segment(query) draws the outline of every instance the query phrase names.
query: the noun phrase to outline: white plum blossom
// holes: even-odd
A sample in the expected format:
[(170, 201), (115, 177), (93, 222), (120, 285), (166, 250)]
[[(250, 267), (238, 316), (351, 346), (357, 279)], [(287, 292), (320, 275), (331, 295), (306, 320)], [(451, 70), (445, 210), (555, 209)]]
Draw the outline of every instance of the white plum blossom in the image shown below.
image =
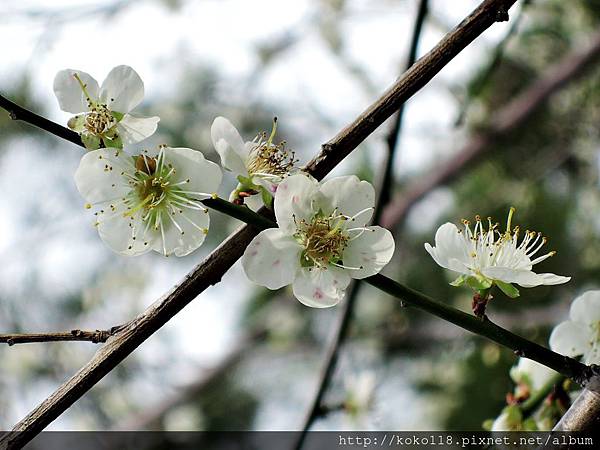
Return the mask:
[(303, 174), (288, 176), (279, 186), (274, 197), (274, 208), (278, 228), (264, 230), (254, 238), (243, 255), (242, 262), (246, 274), (251, 281), (271, 289), (277, 289), (292, 283), (294, 296), (305, 305), (320, 308), (333, 306), (341, 300), (351, 279), (362, 279), (378, 273), (390, 260), (394, 252), (394, 241), (390, 232), (378, 226), (366, 226), (372, 215), (375, 195), (373, 185), (354, 176), (337, 177), (320, 184), (313, 178)]
[(239, 203), (243, 203), (243, 199), (258, 193), (262, 195), (265, 204), (269, 203), (279, 184), (293, 169), (296, 162), (294, 152), (287, 150), (284, 141), (276, 145), (273, 141), (277, 127), (277, 118), (274, 119), (272, 132), (268, 137), (266, 133), (260, 133), (251, 141), (245, 143), (237, 130), (228, 119), (218, 116), (213, 122), (211, 129), (211, 136), (213, 144), (221, 159), (222, 167), (236, 174), (239, 184), (231, 195), (230, 200)]
[(574, 300), (570, 308), (569, 320), (558, 324), (553, 330), (550, 337), (550, 347), (555, 351), (564, 355), (573, 357), (582, 356), (582, 361), (586, 364), (600, 364), (600, 291), (596, 290), (586, 292)]
[(121, 65), (112, 69), (107, 76), (101, 86), (90, 74), (79, 70), (67, 69), (58, 72), (54, 80), (54, 91), (57, 97), (60, 107), (64, 111), (77, 114), (69, 120), (68, 127), (81, 134), (80, 135), (87, 149), (96, 149), (101, 146), (118, 148), (144, 140), (155, 132), (160, 119), (156, 117), (145, 118), (132, 116), (128, 113), (141, 103), (144, 96), (144, 85), (138, 74), (129, 66)]
[(203, 243), (209, 227), (209, 216), (207, 210), (199, 201), (210, 196), (217, 190), (223, 176), (218, 165), (206, 160), (201, 152), (187, 148), (173, 148), (161, 146), (156, 157), (145, 153), (132, 157), (117, 149), (100, 149), (85, 153), (75, 174), (75, 182), (80, 193), (87, 201), (86, 208), (96, 208), (96, 225), (101, 238), (112, 250), (124, 255), (135, 256), (154, 250), (164, 255), (184, 256), (195, 250)]
[(511, 225), (514, 208), (510, 208), (505, 232), (498, 231), (498, 224), (493, 224), (489, 217), (487, 228), (483, 226), (481, 217), (477, 216), (473, 229), (469, 221), (463, 220), (464, 227), (460, 229), (452, 223), (445, 223), (436, 231), (434, 248), (427, 242), (425, 248), (439, 266), (462, 274), (452, 284), (456, 286), (466, 284), (478, 290), (484, 290), (496, 285), (509, 297), (517, 297), (519, 293), (512, 283), (525, 287), (533, 287), (541, 285), (554, 285), (568, 282), (571, 278), (548, 273), (537, 274), (533, 272), (533, 266), (554, 255), (554, 250), (537, 257), (535, 256), (548, 240), (538, 232), (525, 231), (523, 238), (519, 243), (520, 227)]

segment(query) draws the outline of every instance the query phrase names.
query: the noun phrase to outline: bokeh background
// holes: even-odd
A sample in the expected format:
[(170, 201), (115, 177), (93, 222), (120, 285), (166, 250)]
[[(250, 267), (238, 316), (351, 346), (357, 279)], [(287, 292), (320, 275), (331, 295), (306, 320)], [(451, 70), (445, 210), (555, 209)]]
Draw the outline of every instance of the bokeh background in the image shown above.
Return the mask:
[[(270, 127), (272, 116), (279, 116), (279, 133), (305, 164), (331, 136), (361, 113), (400, 74), (408, 49), (417, 0), (252, 0), (21, 1), (0, 3), (0, 93), (64, 125), (70, 116), (60, 111), (51, 87), (56, 72), (67, 67), (86, 71), (101, 81), (111, 68), (122, 63), (133, 66), (145, 81), (146, 97), (138, 113), (161, 116), (159, 131), (140, 148), (165, 143), (199, 149), (215, 162), (219, 160), (210, 143), (210, 124), (216, 115), (225, 115), (249, 138)], [(286, 288), (274, 293), (250, 284), (237, 264), (220, 284), (206, 291), (49, 427), (50, 429), (283, 430), (299, 428), (314, 393), (325, 348), (340, 309), (314, 310), (300, 305)], [(499, 297), (491, 302), (491, 319), (537, 342), (545, 343), (552, 326), (566, 318), (571, 300), (583, 290), (600, 287), (600, 196), (598, 175), (600, 72), (593, 67), (585, 76), (561, 89), (535, 116), (493, 146), (480, 161), (462, 172), (450, 185), (431, 191), (395, 229), (397, 252), (385, 274), (466, 311), (470, 308), (470, 290), (450, 288), (451, 275), (438, 268), (423, 248), (441, 223), (481, 214), (503, 221), (510, 206), (517, 207), (516, 222), (524, 228), (544, 231), (557, 255), (541, 264), (539, 270), (573, 276), (570, 284), (524, 290), (517, 301)], [(113, 254), (100, 240), (72, 180), (82, 149), (0, 114), (0, 333), (110, 328), (135, 316), (173, 286), (240, 223), (213, 212), (210, 237), (200, 249), (186, 258), (164, 258), (154, 253), (132, 259)], [(498, 415), (512, 386), (507, 371), (517, 358), (510, 352), (438, 319), (401, 306), (398, 301), (366, 286), (360, 295), (347, 342), (325, 403), (333, 410), (317, 420), (314, 429), (478, 430), (484, 420)], [(496, 24), (462, 53), (408, 103), (394, 167), (393, 194), (399, 194), (427, 174), (453, 162), (453, 156), (490, 117), (564, 55), (585, 46), (600, 22), (599, 0), (538, 0), (520, 3), (511, 10), (512, 22)], [(89, 342), (0, 346), (0, 429), (8, 429), (90, 359), (98, 347)], [(478, 4), (476, 0), (431, 1), (418, 52), (422, 55)], [(378, 182), (390, 123), (386, 123), (334, 171)], [(373, 393), (370, 407), (348, 408), (349, 401), (367, 392)], [(220, 193), (226, 197), (236, 182), (228, 175)]]

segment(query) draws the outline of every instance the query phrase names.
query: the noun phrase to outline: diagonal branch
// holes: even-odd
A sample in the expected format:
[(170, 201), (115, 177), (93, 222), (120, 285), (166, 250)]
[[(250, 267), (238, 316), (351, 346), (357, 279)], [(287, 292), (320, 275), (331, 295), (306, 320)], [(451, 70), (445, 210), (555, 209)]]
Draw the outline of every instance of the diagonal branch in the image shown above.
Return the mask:
[[(325, 358), (321, 370), (317, 386), (302, 426), (295, 448), (301, 449), (307, 434), (313, 423), (323, 411), (323, 399), (328, 388), (332, 381), (341, 348), (347, 336), (354, 309), (360, 291), (361, 283), (359, 279), (352, 283), (348, 291), (345, 302), (341, 307), (336, 325), (330, 342), (327, 347)], [(379, 223), (382, 213), (390, 198), (390, 194), (393, 184), (393, 167), (394, 159), (398, 146), (405, 106), (403, 103), (393, 118), (393, 124), (386, 140), (388, 150), (384, 159), (373, 218), (373, 223)], [(409, 48), (405, 69), (408, 70), (415, 62), (422, 29), (428, 10), (428, 0), (419, 0), (413, 28), (413, 32)]]
[[(137, 317), (98, 351), (91, 361), (83, 367), (14, 427), (13, 432), (0, 440), (0, 447), (4, 444), (9, 449), (20, 448), (32, 439), (129, 355), (142, 343), (209, 286), (217, 283), (225, 273), (241, 256), (245, 248), (258, 231), (250, 226), (244, 226), (220, 245), (199, 265), (191, 271), (179, 285)], [(403, 104), (438, 73), (450, 61), (477, 37), (497, 21), (508, 20), (508, 10), (517, 0), (484, 0), (474, 12), (449, 33), (427, 54), (414, 65), (378, 100), (354, 121), (323, 146), (322, 151), (307, 165), (306, 170), (319, 180), (327, 174)]]
[(382, 225), (387, 228), (399, 227), (414, 204), (434, 189), (451, 182), (463, 173), (466, 169), (480, 160), (499, 138), (504, 137), (510, 132), (521, 126), (554, 94), (582, 75), (600, 59), (600, 33), (596, 33), (592, 38), (589, 46), (583, 50), (577, 50), (568, 54), (528, 88), (495, 114), (491, 119), (487, 129), (474, 135), (464, 147), (445, 164), (436, 163), (440, 168), (421, 178), (392, 201), (385, 210), (382, 219)]
[(4, 109), (8, 112), (11, 119), (25, 122), (75, 144), (84, 147), (83, 143), (78, 133), (38, 115), (20, 106), (1, 95), (0, 96), (0, 107)]
[(596, 386), (584, 389), (570, 407), (553, 429), (552, 431), (571, 432), (586, 432), (597, 431), (600, 424), (600, 394), (599, 390), (600, 386)]

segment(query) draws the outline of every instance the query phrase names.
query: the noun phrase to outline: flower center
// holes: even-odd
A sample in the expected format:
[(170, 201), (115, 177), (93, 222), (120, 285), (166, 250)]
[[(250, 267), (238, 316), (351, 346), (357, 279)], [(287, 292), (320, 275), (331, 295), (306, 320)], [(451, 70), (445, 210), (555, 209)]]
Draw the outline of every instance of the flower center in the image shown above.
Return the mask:
[(493, 223), (488, 216), (488, 229), (484, 228), (480, 216), (475, 217), (475, 226), (471, 230), (471, 223), (467, 220), (463, 220), (464, 230), (463, 236), (469, 256), (472, 262), (471, 269), (477, 272), (486, 267), (505, 267), (518, 270), (531, 270), (532, 266), (554, 255), (556, 252), (552, 251), (533, 259), (534, 255), (544, 246), (548, 239), (539, 232), (527, 231), (519, 244), (520, 226), (512, 227), (512, 219), (515, 209), (511, 207), (507, 221), (506, 231), (502, 232), (498, 230), (499, 223)]
[(90, 112), (86, 113), (85, 116), (84, 125), (85, 129), (91, 133), (98, 135), (102, 135), (109, 131), (114, 126), (118, 123), (105, 104), (94, 103), (90, 107)]
[(108, 108), (106, 104), (98, 103), (96, 100), (92, 99), (87, 89), (87, 85), (82, 81), (80, 75), (76, 73), (73, 76), (79, 84), (81, 89), (85, 96), (88, 104), (89, 112), (84, 114), (83, 127), (89, 132), (96, 135), (102, 135), (106, 133), (117, 124), (117, 120)]
[(132, 189), (124, 200), (127, 207), (124, 216), (132, 217), (137, 211), (142, 211), (141, 220), (146, 223), (147, 228), (152, 227), (156, 230), (162, 229), (164, 221), (169, 221), (184, 234), (182, 229), (173, 217), (176, 213), (183, 215), (182, 208), (204, 210), (206, 213), (206, 208), (199, 202), (199, 198), (210, 196), (208, 193), (194, 192), (185, 189), (186, 185), (190, 183), (189, 179), (173, 183), (176, 171), (172, 164), (165, 162), (164, 150), (162, 147), (157, 157), (149, 157), (143, 154), (138, 156), (135, 161), (136, 171), (132, 176), (123, 171), (122, 175), (126, 177)]
[(268, 178), (281, 178), (290, 172), (298, 160), (295, 159), (295, 153), (285, 148), (286, 143), (283, 141), (276, 145), (272, 143), (277, 129), (277, 118), (274, 118), (272, 131), (268, 139), (266, 132), (258, 134), (252, 142), (254, 145), (248, 157), (247, 164), (247, 169), (250, 176), (256, 175)]
[(341, 216), (335, 212), (328, 216), (319, 213), (314, 216), (310, 222), (303, 220), (296, 223), (297, 230), (294, 236), (304, 248), (301, 258), (301, 264), (306, 267), (312, 267), (314, 266), (323, 267), (329, 264), (340, 265), (342, 258), (342, 254), (350, 239), (350, 237), (345, 228), (346, 216)]

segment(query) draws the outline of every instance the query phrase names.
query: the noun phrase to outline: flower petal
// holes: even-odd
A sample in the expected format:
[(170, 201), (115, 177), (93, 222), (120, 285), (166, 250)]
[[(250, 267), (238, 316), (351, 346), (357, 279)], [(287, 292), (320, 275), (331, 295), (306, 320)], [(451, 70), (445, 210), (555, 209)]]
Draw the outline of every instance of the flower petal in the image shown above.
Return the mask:
[(248, 155), (248, 151), (246, 145), (237, 130), (228, 119), (220, 116), (215, 118), (211, 127), (211, 138), (216, 151), (219, 153), (223, 167), (228, 170), (232, 171), (237, 174), (247, 176), (246, 161)]
[(157, 128), (160, 118), (156, 116), (150, 117), (134, 117), (128, 114), (125, 114), (122, 120), (116, 126), (122, 141), (126, 145), (130, 145), (141, 141), (154, 134)]
[(482, 274), (487, 277), (494, 280), (499, 280), (508, 283), (515, 283), (523, 287), (534, 287), (542, 285), (552, 285), (565, 283), (569, 281), (571, 277), (564, 277), (552, 274), (539, 274), (526, 270), (520, 270), (502, 267), (490, 267), (482, 269)]
[(89, 110), (88, 101), (81, 87), (74, 74), (78, 74), (82, 82), (86, 85), (86, 89), (93, 100), (97, 100), (99, 88), (98, 83), (92, 76), (85, 72), (73, 69), (66, 69), (58, 72), (55, 77), (53, 85), (54, 91), (59, 103), (61, 110), (72, 113), (77, 113), (84, 112)]
[(151, 232), (146, 232), (146, 228), (141, 219), (142, 211), (139, 211), (131, 215), (125, 215), (128, 210), (123, 202), (111, 204), (106, 203), (100, 206), (100, 212), (97, 217), (97, 226), (100, 237), (112, 250), (123, 255), (130, 256), (136, 256), (146, 253), (152, 249), (155, 238)]
[(172, 209), (170, 215), (164, 210), (161, 217), (162, 229), (150, 228), (155, 237), (153, 249), (164, 256), (168, 256), (174, 254), (178, 257), (186, 256), (200, 247), (205, 240), (210, 221), (208, 211), (177, 207)]
[(436, 232), (435, 239), (435, 247), (432, 247), (429, 243), (425, 243), (425, 249), (430, 254), (437, 264), (444, 268), (464, 274), (472, 274), (472, 271), (468, 268), (469, 258), (467, 251), (467, 247), (463, 236), (456, 225), (449, 222), (440, 226)]
[[(173, 176), (174, 182), (191, 181), (181, 186), (182, 190), (193, 192), (211, 194), (217, 191), (221, 182), (222, 174), (220, 167), (216, 163), (206, 160), (202, 152), (187, 148), (164, 148), (166, 164), (172, 164), (176, 171)], [(190, 194), (192, 197), (201, 198), (201, 196)]]
[(553, 329), (549, 340), (550, 348), (554, 351), (564, 355), (573, 357), (580, 355), (585, 355), (590, 349), (589, 341), (590, 337), (588, 328), (582, 326), (578, 323), (570, 321), (566, 321), (559, 324)]
[(343, 297), (346, 289), (351, 279), (347, 273), (334, 267), (330, 266), (326, 268), (300, 268), (293, 283), (293, 292), (295, 296), (300, 302), (309, 307), (322, 308), (330, 307), (336, 305)]
[(295, 240), (278, 229), (267, 229), (258, 234), (247, 247), (242, 258), (242, 265), (247, 276), (251, 281), (271, 289), (278, 289), (292, 283), (300, 266), (300, 254), (302, 249)]
[(124, 114), (129, 112), (139, 105), (143, 99), (144, 95), (144, 85), (142, 80), (135, 70), (128, 66), (124, 65), (120, 65), (111, 70), (102, 84), (99, 97), (101, 102), (106, 104), (109, 110)]
[(290, 235), (296, 232), (296, 224), (302, 220), (310, 221), (317, 212), (314, 203), (318, 201), (319, 187), (318, 182), (313, 178), (305, 174), (296, 174), (286, 178), (278, 187), (274, 197), (274, 205), (275, 215), (280, 229), (285, 233)]
[(84, 154), (80, 161), (79, 166), (74, 175), (76, 185), (79, 191), (86, 201), (93, 204), (104, 202), (109, 202), (118, 200), (125, 196), (131, 189), (127, 182), (128, 180), (123, 176), (123, 172), (133, 175), (135, 170), (131, 157), (120, 151), (113, 149), (98, 149)]
[(373, 186), (369, 182), (360, 180), (354, 175), (332, 178), (321, 185), (320, 190), (323, 195), (323, 201), (322, 205), (324, 214), (330, 214), (335, 207), (339, 213), (352, 217), (360, 213), (351, 224), (353, 226), (363, 226), (368, 223), (372, 216), (375, 199), (375, 191)]
[(343, 265), (349, 267), (361, 267), (361, 269), (355, 270), (348, 269), (348, 273), (352, 278), (359, 279), (374, 275), (380, 272), (385, 265), (390, 261), (393, 255), (395, 247), (393, 236), (388, 230), (378, 226), (369, 226), (367, 231), (362, 232), (360, 236), (349, 242), (348, 247), (344, 250), (343, 257)]
[(575, 322), (579, 322), (583, 324), (595, 324), (600, 322), (600, 290), (591, 290), (593, 291), (588, 291), (575, 299), (571, 305), (570, 310), (570, 319)]

